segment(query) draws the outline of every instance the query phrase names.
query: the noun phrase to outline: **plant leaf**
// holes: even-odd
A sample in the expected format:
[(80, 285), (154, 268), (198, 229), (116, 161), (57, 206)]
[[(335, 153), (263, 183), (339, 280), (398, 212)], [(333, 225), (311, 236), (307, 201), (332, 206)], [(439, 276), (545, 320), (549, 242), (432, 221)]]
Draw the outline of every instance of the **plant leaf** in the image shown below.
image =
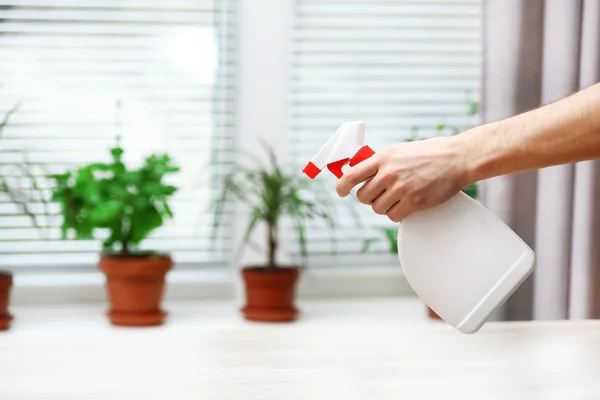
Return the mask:
[(308, 257), (307, 244), (305, 234), (305, 227), (302, 218), (296, 217), (298, 218), (294, 218), (294, 226), (298, 240), (301, 255), (302, 259), (302, 265), (305, 266)]
[(161, 215), (155, 207), (150, 207), (143, 210), (135, 210), (131, 215), (131, 224), (129, 234), (129, 238), (133, 244), (138, 244), (143, 240), (155, 229), (159, 227), (163, 224), (163, 219)]
[(381, 239), (377, 238), (367, 238), (363, 243), (363, 247), (361, 252), (364, 253), (368, 252), (368, 251), (371, 247), (372, 244), (379, 241)]
[[(245, 231), (242, 244), (247, 245), (249, 241), (250, 237), (256, 226), (256, 225), (262, 218), (261, 209), (253, 209), (251, 213), (249, 221)], [(242, 253), (243, 246), (241, 246), (238, 250), (236, 255), (236, 259), (240, 257)]]
[(478, 187), (477, 183), (474, 183), (462, 189), (463, 192), (469, 196), (474, 199), (477, 199), (478, 195)]
[(100, 203), (95, 207), (90, 210), (89, 217), (91, 223), (98, 227), (102, 228), (106, 228), (110, 227), (114, 220), (120, 217), (120, 215), (123, 210), (123, 205), (121, 202), (114, 200), (104, 202)]
[(168, 204), (167, 201), (163, 201), (162, 204), (163, 209), (165, 213), (169, 218), (173, 218), (174, 216), (174, 214), (172, 210)]
[(473, 116), (478, 114), (479, 112), (479, 103), (477, 102), (469, 102), (469, 108), (468, 115)]
[(19, 109), (20, 105), (20, 103), (15, 104), (12, 108), (8, 110), (4, 116), (2, 121), (0, 123), (0, 137), (2, 136), (4, 128), (7, 126), (10, 119), (13, 114)]

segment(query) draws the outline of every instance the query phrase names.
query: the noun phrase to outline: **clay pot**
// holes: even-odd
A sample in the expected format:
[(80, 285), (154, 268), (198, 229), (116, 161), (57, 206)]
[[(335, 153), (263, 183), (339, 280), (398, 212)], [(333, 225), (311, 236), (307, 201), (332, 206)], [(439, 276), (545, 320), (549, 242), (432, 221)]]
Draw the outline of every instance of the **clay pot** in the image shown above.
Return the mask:
[(12, 315), (9, 313), (10, 295), (11, 290), (13, 281), (12, 274), (6, 271), (0, 271), (0, 331), (8, 330), (13, 319)]
[(105, 273), (107, 278), (107, 292), (110, 303), (110, 308), (107, 314), (111, 323), (120, 326), (152, 326), (164, 324), (167, 313), (160, 308), (164, 291), (166, 274), (172, 267), (172, 259), (166, 256), (136, 257), (102, 256), (98, 268)]
[(427, 307), (428, 313), (429, 318), (439, 320), (441, 320), (441, 317), (431, 309), (432, 308)]
[(279, 267), (275, 269), (268, 269), (264, 267), (248, 267), (241, 272), (245, 283), (246, 295), (246, 304), (242, 309), (242, 313), (247, 320), (265, 322), (287, 322), (295, 320), (298, 314), (298, 310), (294, 305), (296, 286), (299, 275), (299, 269), (295, 267)]

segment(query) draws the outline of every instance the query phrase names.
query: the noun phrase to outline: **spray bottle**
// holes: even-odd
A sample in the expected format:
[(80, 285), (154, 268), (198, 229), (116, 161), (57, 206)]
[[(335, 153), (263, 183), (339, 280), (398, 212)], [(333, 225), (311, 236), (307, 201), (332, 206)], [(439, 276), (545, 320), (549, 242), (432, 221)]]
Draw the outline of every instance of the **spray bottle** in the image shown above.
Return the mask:
[[(477, 201), (460, 192), (454, 197), (440, 205), (421, 211), (415, 212), (399, 223), (397, 240), (399, 257), (403, 272), (409, 284), (422, 301), (448, 323), (462, 333), (469, 334), (476, 333), (534, 270), (535, 254), (524, 241), (501, 220)], [(376, 154), (369, 146), (363, 144), (365, 126), (364, 122), (348, 122), (343, 124), (305, 167), (302, 171), (313, 180), (325, 167), (339, 179), (344, 175), (342, 170), (345, 165), (353, 166)]]

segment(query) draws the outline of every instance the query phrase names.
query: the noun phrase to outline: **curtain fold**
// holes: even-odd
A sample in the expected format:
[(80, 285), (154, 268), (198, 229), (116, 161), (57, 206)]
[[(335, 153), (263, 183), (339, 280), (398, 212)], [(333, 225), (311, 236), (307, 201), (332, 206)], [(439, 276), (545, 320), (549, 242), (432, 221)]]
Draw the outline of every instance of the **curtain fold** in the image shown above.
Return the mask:
[[(535, 250), (537, 258), (536, 270), (497, 314), (497, 319), (516, 320), (541, 319), (592, 318), (600, 316), (600, 275), (598, 271), (600, 236), (600, 184), (600, 169), (597, 161), (572, 164), (491, 179), (483, 183), (483, 203), (509, 225)], [(484, 122), (490, 122), (521, 113), (564, 97), (599, 80), (600, 34), (600, 3), (596, 0), (484, 0), (484, 74), (482, 108)]]

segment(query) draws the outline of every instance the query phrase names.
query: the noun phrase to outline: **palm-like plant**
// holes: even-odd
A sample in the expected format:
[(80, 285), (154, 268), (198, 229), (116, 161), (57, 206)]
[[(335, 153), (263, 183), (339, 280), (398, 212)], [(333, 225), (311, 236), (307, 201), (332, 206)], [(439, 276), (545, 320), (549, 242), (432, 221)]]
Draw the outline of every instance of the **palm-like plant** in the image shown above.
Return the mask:
[(307, 222), (314, 219), (320, 219), (326, 222), (329, 228), (334, 226), (328, 199), (319, 195), (319, 190), (311, 193), (319, 198), (315, 202), (308, 197), (308, 188), (312, 182), (297, 173), (287, 173), (279, 164), (276, 156), (271, 147), (265, 145), (269, 160), (267, 166), (258, 161), (256, 167), (248, 167), (236, 164), (233, 171), (225, 176), (223, 188), (221, 194), (216, 203), (216, 226), (218, 226), (226, 202), (232, 197), (250, 208), (250, 217), (243, 238), (243, 245), (248, 245), (252, 234), (259, 223), (264, 223), (267, 227), (267, 269), (277, 269), (276, 253), (280, 245), (278, 232), (284, 218), (289, 218), (294, 228), (304, 265), (307, 257), (307, 244), (305, 234)]

